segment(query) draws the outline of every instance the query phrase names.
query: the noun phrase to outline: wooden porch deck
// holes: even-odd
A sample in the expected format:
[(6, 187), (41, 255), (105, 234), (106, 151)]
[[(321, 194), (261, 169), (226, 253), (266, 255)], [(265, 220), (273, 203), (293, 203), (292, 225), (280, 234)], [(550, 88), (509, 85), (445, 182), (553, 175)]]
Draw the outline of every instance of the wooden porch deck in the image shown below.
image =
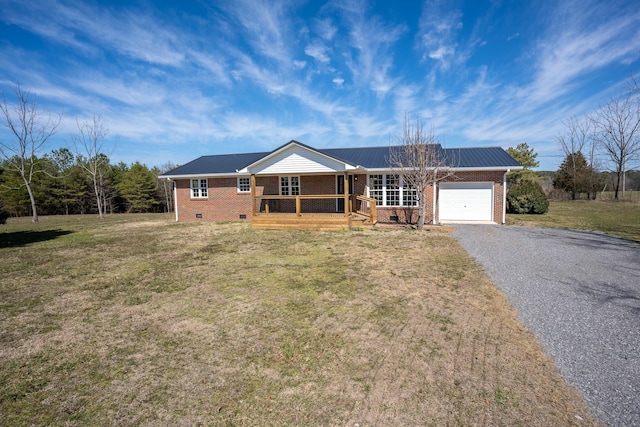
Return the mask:
[[(286, 196), (262, 195), (254, 199), (254, 210), (252, 218), (252, 227), (258, 229), (289, 229), (312, 230), (331, 230), (346, 229), (354, 227), (369, 227), (375, 225), (377, 220), (375, 200), (361, 196), (348, 196), (344, 198), (347, 209), (345, 212), (303, 212), (301, 199), (343, 199), (342, 195), (308, 195)], [(295, 212), (271, 212), (270, 203), (275, 200), (295, 200)], [(257, 203), (258, 199), (264, 201), (264, 209), (259, 211), (255, 208), (261, 205)]]
[(252, 227), (256, 229), (286, 229), (309, 230), (333, 230), (348, 229), (354, 227), (370, 227), (374, 225), (370, 221), (368, 216), (363, 215), (356, 213), (352, 213), (347, 216), (343, 213), (289, 213), (274, 212), (266, 213), (262, 212), (254, 214), (252, 221)]

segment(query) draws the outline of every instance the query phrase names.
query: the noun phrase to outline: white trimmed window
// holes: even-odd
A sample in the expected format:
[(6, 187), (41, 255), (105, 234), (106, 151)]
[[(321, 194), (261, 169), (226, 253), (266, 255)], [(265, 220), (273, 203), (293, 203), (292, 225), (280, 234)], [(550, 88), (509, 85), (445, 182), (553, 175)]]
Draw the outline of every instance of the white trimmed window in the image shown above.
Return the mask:
[(208, 179), (191, 179), (191, 198), (208, 198)]
[(244, 193), (252, 191), (251, 190), (251, 185), (250, 178), (248, 177), (238, 177), (237, 182), (237, 186), (238, 192)]
[(375, 199), (378, 206), (417, 206), (417, 190), (404, 181), (402, 175), (392, 174), (375, 174), (369, 176), (369, 197)]
[(383, 175), (379, 174), (374, 175), (369, 175), (369, 197), (375, 199), (378, 206), (382, 206), (384, 201), (384, 182)]
[(402, 194), (403, 196), (403, 206), (418, 206), (418, 201), (417, 192), (415, 188), (409, 183), (403, 180)]
[(388, 206), (400, 206), (400, 197), (401, 191), (400, 180), (400, 176), (398, 175), (387, 174), (385, 177), (385, 187), (386, 193), (385, 204)]
[(300, 195), (300, 180), (298, 176), (280, 176), (280, 195)]

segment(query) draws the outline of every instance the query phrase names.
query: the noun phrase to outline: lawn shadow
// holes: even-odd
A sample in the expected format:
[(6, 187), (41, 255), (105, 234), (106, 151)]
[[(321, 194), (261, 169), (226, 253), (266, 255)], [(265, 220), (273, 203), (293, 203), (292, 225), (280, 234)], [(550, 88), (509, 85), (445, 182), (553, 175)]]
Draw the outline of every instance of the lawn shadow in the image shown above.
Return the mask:
[(29, 231), (20, 231), (5, 233), (0, 233), (0, 248), (6, 248), (19, 247), (38, 242), (53, 240), (59, 237), (73, 233), (72, 231), (59, 229), (57, 230)]

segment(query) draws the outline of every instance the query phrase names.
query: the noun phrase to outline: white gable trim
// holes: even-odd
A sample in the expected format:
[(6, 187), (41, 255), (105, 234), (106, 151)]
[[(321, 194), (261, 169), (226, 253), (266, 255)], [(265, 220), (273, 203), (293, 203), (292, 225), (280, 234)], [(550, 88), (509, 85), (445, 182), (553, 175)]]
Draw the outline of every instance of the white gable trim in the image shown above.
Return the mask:
[(356, 169), (356, 166), (344, 162), (324, 154), (294, 141), (293, 141), (278, 149), (254, 163), (238, 171), (238, 173), (263, 174), (295, 174), (318, 173), (335, 173), (349, 171)]

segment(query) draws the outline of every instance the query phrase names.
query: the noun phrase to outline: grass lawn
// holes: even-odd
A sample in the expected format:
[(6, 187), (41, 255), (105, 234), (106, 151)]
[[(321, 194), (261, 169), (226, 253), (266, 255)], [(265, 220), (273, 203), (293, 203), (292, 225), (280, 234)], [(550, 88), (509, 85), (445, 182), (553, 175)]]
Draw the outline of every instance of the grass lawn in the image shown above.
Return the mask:
[(565, 228), (598, 231), (635, 241), (640, 243), (640, 203), (635, 202), (595, 201), (575, 200), (577, 201), (550, 201), (549, 212), (543, 215), (519, 215), (507, 214), (507, 224)]
[(413, 231), (394, 229), (337, 232), (261, 231), (244, 224), (175, 224), (169, 215), (121, 215), (100, 220), (94, 217), (43, 217), (39, 225), (12, 219), (0, 229), (0, 425), (325, 425), (516, 426), (597, 425), (577, 392), (566, 384), (530, 333), (524, 330), (507, 301), (481, 270), (445, 231)]

